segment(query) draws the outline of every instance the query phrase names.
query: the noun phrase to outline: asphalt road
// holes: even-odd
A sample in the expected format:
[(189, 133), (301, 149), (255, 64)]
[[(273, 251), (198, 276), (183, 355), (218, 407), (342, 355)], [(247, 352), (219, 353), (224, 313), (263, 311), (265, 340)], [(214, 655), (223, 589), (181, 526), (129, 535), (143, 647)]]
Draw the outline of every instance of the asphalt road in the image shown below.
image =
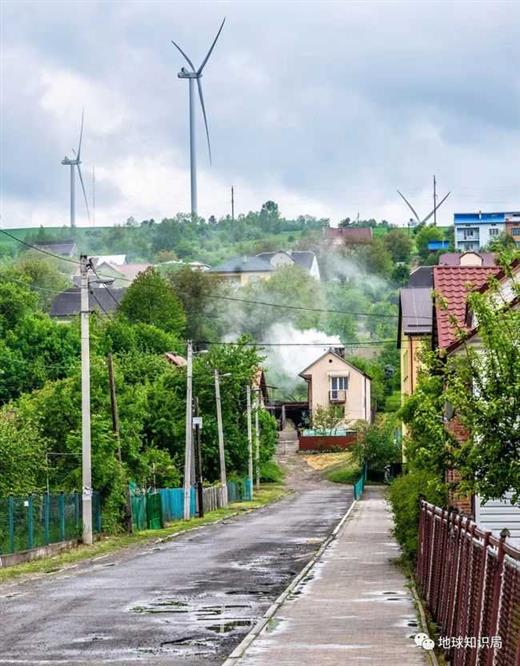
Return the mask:
[(221, 664), (257, 619), (308, 561), (351, 503), (351, 488), (317, 481), (312, 474), (293, 473), (289, 479), (298, 489), (295, 494), (271, 506), (184, 535), (169, 542), (126, 551), (37, 579), (0, 587), (0, 664), (136, 664)]

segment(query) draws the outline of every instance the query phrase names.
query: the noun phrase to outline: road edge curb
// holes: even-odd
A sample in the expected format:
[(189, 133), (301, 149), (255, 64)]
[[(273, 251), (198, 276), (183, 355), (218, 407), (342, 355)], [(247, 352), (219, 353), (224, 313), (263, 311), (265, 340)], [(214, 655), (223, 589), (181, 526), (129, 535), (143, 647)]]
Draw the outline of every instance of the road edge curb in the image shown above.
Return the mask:
[(331, 543), (335, 540), (339, 532), (349, 517), (354, 507), (358, 504), (358, 500), (353, 500), (353, 502), (332, 531), (326, 538), (311, 559), (282, 592), (236, 647), (221, 665), (224, 666), (236, 666), (239, 659), (243, 658), (245, 652), (260, 634), (271, 619), (282, 606), (288, 597), (301, 581), (317, 563)]

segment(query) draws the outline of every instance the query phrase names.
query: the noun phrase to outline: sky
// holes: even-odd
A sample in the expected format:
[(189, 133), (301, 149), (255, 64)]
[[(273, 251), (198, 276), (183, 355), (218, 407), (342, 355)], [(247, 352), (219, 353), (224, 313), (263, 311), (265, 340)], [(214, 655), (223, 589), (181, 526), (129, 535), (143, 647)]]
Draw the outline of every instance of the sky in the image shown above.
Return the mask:
[(69, 168), (60, 163), (77, 146), (82, 108), (86, 114), (81, 166), (92, 207), (92, 171), (95, 167), (95, 219), (88, 220), (78, 187), (77, 221), (80, 226), (123, 224), (129, 218), (158, 220), (189, 210), (188, 84), (176, 76), (184, 62), (169, 40), (177, 41), (197, 66), (201, 62), (224, 16), (227, 21), (202, 79), (212, 143), (213, 163), (209, 164), (201, 113), (197, 108), (197, 141), (199, 214), (220, 216), (230, 213), (230, 187), (235, 186), (236, 214), (259, 209), (265, 200), (276, 200), (283, 216), (311, 215), (330, 218), (332, 225), (347, 217), (386, 219), (402, 226), (411, 215), (395, 190), (400, 189), (423, 216), (432, 209), (432, 176), (436, 173), (439, 196), (452, 192), (438, 214), (439, 225), (451, 224), (454, 211), (520, 210), (520, 2), (414, 2), (240, 1), (231, 2), (103, 1), (32, 2), (1, 0), (1, 227), (69, 224)]

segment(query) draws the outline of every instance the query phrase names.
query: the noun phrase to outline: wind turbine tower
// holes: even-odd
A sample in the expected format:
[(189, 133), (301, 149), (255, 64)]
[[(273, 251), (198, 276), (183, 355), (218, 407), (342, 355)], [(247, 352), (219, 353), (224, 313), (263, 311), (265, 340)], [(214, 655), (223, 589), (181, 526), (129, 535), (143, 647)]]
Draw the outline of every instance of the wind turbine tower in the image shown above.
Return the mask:
[(206, 112), (204, 102), (202, 88), (200, 80), (204, 69), (209, 59), (225, 23), (224, 19), (209, 50), (200, 67), (196, 69), (191, 60), (177, 43), (172, 40), (172, 43), (178, 50), (188, 63), (190, 69), (182, 68), (178, 74), (178, 78), (187, 79), (189, 83), (189, 118), (190, 140), (190, 164), (191, 186), (191, 212), (192, 218), (197, 218), (197, 187), (196, 164), (196, 135), (195, 102), (195, 81), (196, 83), (204, 121), (209, 155), (210, 165), (212, 160), (210, 139)]
[(83, 110), (81, 120), (81, 126), (77, 153), (73, 148), (72, 151), (75, 156), (74, 160), (66, 156), (61, 162), (61, 165), (70, 166), (70, 224), (71, 228), (76, 228), (75, 202), (75, 168), (77, 169), (85, 201), (87, 211), (87, 215), (90, 221), (90, 215), (87, 196), (83, 179), (80, 167), (81, 161), (81, 151), (83, 131), (84, 121), (84, 112)]

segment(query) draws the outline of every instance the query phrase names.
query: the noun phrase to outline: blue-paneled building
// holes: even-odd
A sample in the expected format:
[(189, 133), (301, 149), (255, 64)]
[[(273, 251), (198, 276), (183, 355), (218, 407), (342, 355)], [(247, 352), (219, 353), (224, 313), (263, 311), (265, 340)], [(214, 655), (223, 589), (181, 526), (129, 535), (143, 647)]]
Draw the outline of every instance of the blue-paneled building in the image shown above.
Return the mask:
[(488, 245), (488, 243), (501, 234), (506, 231), (506, 223), (511, 219), (515, 219), (520, 216), (520, 212), (479, 212), (475, 213), (454, 213), (455, 239), (455, 248), (461, 251), (478, 250)]

